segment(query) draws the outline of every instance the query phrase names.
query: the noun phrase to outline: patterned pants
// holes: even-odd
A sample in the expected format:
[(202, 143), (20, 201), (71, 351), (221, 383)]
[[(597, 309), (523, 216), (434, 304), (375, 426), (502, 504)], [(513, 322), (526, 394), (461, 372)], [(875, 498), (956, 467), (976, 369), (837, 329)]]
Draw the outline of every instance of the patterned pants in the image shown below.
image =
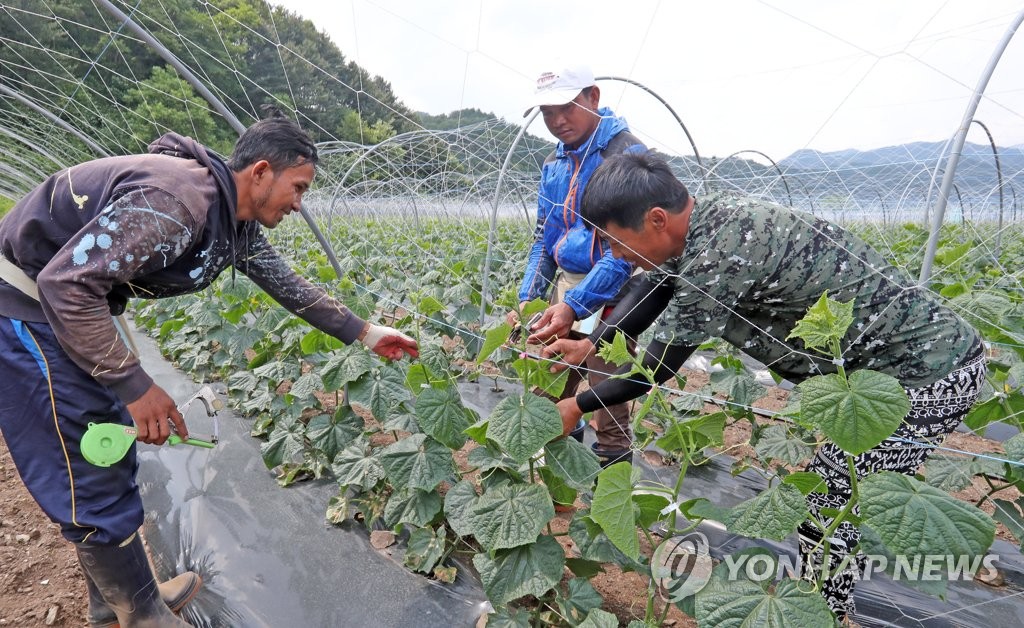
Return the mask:
[[(980, 344), (965, 365), (929, 386), (906, 390), (911, 403), (911, 410), (894, 434), (874, 448), (854, 458), (858, 479), (872, 472), (889, 471), (912, 475), (931, 453), (931, 448), (897, 441), (901, 439), (937, 444), (961, 423), (979, 396), (986, 372), (985, 360)], [(828, 527), (833, 520), (819, 513), (824, 509), (841, 510), (848, 502), (851, 494), (849, 472), (844, 452), (833, 443), (823, 444), (805, 469), (820, 474), (828, 486), (828, 493), (811, 493), (806, 497), (809, 511), (824, 527)], [(839, 572), (824, 580), (821, 593), (830, 607), (840, 618), (854, 612), (853, 588), (864, 567), (865, 556), (858, 554)], [(820, 571), (824, 553), (821, 543), (821, 529), (805, 521), (798, 529), (804, 578), (814, 580)], [(830, 539), (829, 574), (833, 573), (859, 542), (860, 533), (857, 527), (847, 522), (842, 522)]]

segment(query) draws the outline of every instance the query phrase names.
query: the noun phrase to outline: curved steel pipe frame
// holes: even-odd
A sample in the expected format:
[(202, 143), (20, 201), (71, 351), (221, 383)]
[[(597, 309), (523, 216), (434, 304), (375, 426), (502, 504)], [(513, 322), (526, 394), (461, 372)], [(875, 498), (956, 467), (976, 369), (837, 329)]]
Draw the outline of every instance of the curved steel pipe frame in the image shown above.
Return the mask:
[(953, 140), (953, 145), (944, 175), (940, 192), (932, 218), (931, 230), (918, 283), (925, 285), (929, 280), (938, 244), (940, 230), (943, 222), (945, 210), (956, 169), (966, 138), (967, 132), (985, 89), (1002, 55), (1016, 31), (1024, 19), (1024, 8), (1015, 17), (994, 51), (973, 93), (960, 126)]

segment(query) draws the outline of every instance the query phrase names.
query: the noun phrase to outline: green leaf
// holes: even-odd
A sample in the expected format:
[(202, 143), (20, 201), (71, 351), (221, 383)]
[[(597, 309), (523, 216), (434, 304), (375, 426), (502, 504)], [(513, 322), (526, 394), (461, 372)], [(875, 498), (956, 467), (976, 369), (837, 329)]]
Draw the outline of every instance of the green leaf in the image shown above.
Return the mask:
[(767, 390), (760, 384), (748, 372), (740, 372), (730, 369), (714, 372), (710, 375), (710, 383), (713, 391), (727, 396), (729, 400), (744, 406), (748, 406), (765, 395)]
[(434, 490), (404, 489), (392, 494), (385, 507), (384, 518), (393, 529), (401, 524), (408, 524), (420, 527), (426, 526), (441, 512), (442, 504), (441, 496)]
[(795, 530), (797, 526), (809, 517), (804, 496), (797, 487), (787, 484), (778, 484), (753, 498), (732, 507), (726, 524), (728, 531), (752, 537), (759, 537), (775, 540), (782, 540)]
[(579, 558), (566, 558), (566, 565), (572, 572), (576, 576), (581, 578), (590, 579), (603, 571), (601, 562)]
[(522, 608), (504, 607), (494, 613), (488, 614), (487, 617), (485, 628), (532, 628), (530, 623), (531, 615), (529, 611)]
[(364, 491), (368, 491), (379, 481), (384, 478), (385, 472), (378, 458), (372, 455), (367, 455), (368, 441), (364, 438), (360, 437), (341, 451), (335, 459), (332, 469), (340, 486), (357, 486)]
[(466, 411), (458, 392), (454, 387), (442, 389), (426, 389), (416, 398), (415, 407), (419, 425), (423, 432), (429, 436), (453, 449), (460, 449), (465, 443), (467, 438), (463, 431), (471, 425), (467, 419)]
[(545, 464), (552, 472), (566, 482), (569, 486), (581, 490), (588, 490), (600, 471), (599, 461), (593, 450), (572, 438), (563, 438), (551, 441), (544, 446), (545, 452)]
[(334, 353), (320, 371), (321, 378), (326, 392), (334, 392), (348, 384), (356, 381), (361, 377), (373, 369), (373, 361), (369, 354), (363, 349), (354, 345), (350, 345)]
[(328, 461), (333, 462), (337, 453), (346, 447), (362, 434), (365, 426), (363, 419), (354, 413), (350, 406), (340, 406), (332, 416), (318, 415), (311, 419), (308, 425), (306, 434), (316, 447), (323, 451)]
[(750, 626), (777, 627), (825, 627), (835, 625), (835, 619), (820, 593), (814, 590), (810, 582), (785, 579), (777, 584), (774, 591), (770, 592), (759, 584), (746, 579), (728, 579), (728, 565), (722, 563), (713, 569), (711, 581), (695, 595), (696, 617), (699, 624), (719, 628), (740, 628)]
[(403, 560), (403, 564), (412, 571), (429, 574), (440, 561), (444, 554), (446, 543), (443, 525), (437, 533), (430, 527), (418, 528), (410, 533), (406, 551)]
[(971, 458), (934, 454), (924, 463), (923, 470), (927, 484), (946, 492), (956, 492), (970, 486), (973, 475)]
[(330, 498), (325, 514), (326, 520), (332, 524), (338, 525), (347, 520), (350, 507), (350, 503), (344, 489), (340, 493)]
[(591, 611), (600, 607), (604, 600), (589, 581), (580, 577), (569, 580), (565, 597), (559, 597), (558, 604), (562, 615), (577, 622), (584, 617)]
[(304, 335), (300, 341), (300, 350), (303, 355), (309, 355), (320, 351), (336, 349), (345, 346), (342, 342), (335, 338), (318, 329), (314, 329)]
[(814, 472), (804, 471), (800, 471), (791, 473), (783, 478), (782, 483), (794, 486), (805, 496), (812, 492), (826, 494), (829, 489), (820, 475)]
[(454, 462), (451, 450), (444, 445), (422, 434), (415, 434), (397, 441), (380, 452), (379, 457), (390, 481), (398, 488), (417, 488), (423, 490), (431, 490), (455, 472)]
[(618, 628), (618, 618), (613, 614), (598, 608), (591, 611), (583, 622), (579, 624), (578, 628)]
[(227, 378), (227, 384), (229, 391), (252, 392), (258, 387), (258, 380), (254, 373), (250, 371), (237, 371)]
[(994, 397), (972, 408), (964, 422), (968, 427), (984, 436), (984, 428), (990, 423), (1003, 421), (1011, 417), (1015, 418), (1024, 414), (1024, 395), (1017, 391), (1002, 397)]
[(645, 528), (649, 528), (653, 523), (661, 518), (661, 511), (670, 504), (668, 498), (660, 494), (650, 494), (636, 493), (631, 497), (636, 507), (635, 515), (637, 526)]
[(590, 512), (584, 509), (576, 512), (570, 522), (569, 531), (570, 536), (576, 545), (583, 559), (603, 563), (613, 563), (619, 565), (624, 571), (639, 569), (639, 564), (622, 553), (609, 539), (598, 524), (590, 516)]
[(512, 362), (512, 366), (520, 376), (527, 388), (535, 387), (552, 397), (560, 397), (568, 380), (571, 370), (567, 369), (556, 374), (550, 372), (550, 363), (546, 361), (541, 361), (531, 357), (522, 357)]
[(505, 344), (513, 327), (507, 323), (502, 323), (495, 327), (486, 331), (484, 343), (477, 357), (477, 364), (481, 363), (488, 358), (493, 351)]
[(298, 421), (282, 421), (277, 424), (271, 433), (268, 442), (261, 445), (261, 455), (267, 468), (271, 469), (285, 462), (293, 461), (300, 457), (305, 447), (305, 425)]
[(521, 320), (528, 320), (534, 314), (538, 312), (542, 312), (546, 310), (548, 306), (548, 301), (538, 297), (528, 302), (522, 309), (521, 316), (520, 315)]
[(1006, 453), (1006, 458), (1018, 462), (1024, 462), (1024, 433), (1018, 433), (1003, 443), (1004, 449)]
[(482, 446), (487, 445), (487, 432), (489, 421), (485, 419), (482, 419), (466, 428), (465, 432), (468, 437)]
[(418, 305), (418, 311), (425, 316), (430, 316), (435, 313), (444, 311), (446, 306), (432, 296), (428, 295), (421, 300)]
[(791, 465), (796, 465), (813, 455), (813, 449), (798, 438), (790, 435), (789, 430), (783, 425), (772, 425), (763, 430), (754, 448), (758, 456), (765, 462), (775, 458)]
[(467, 457), (467, 464), (484, 472), (497, 468), (515, 471), (520, 465), (495, 447), (486, 445), (472, 449)]
[(591, 508), (591, 518), (598, 524), (614, 545), (628, 557), (634, 560), (639, 559), (639, 547), (632, 499), (632, 465), (626, 462), (621, 462), (610, 466), (600, 473)]
[(292, 385), (288, 394), (300, 400), (309, 400), (314, 398), (314, 392), (322, 390), (323, 386), (320, 376), (314, 372), (309, 372), (299, 377)]
[[(861, 523), (873, 529), (885, 549), (893, 555), (971, 557), (982, 556), (989, 548), (994, 538), (995, 524), (984, 512), (914, 478), (888, 471), (870, 475), (859, 483)], [(938, 583), (940, 592), (945, 586), (945, 579)]]
[(657, 440), (656, 444), (663, 449), (670, 452), (687, 452), (692, 453), (700, 451), (709, 446), (719, 445), (723, 443), (726, 415), (722, 412), (717, 412), (712, 414), (681, 418), (676, 420), (666, 428), (665, 435)]
[(496, 552), (493, 557), (483, 553), (476, 554), (473, 558), (473, 563), (480, 574), (485, 591), (492, 604), (501, 605), (518, 598), (528, 595), (541, 596), (557, 584), (561, 578), (564, 567), (564, 551), (557, 541), (549, 536), (543, 535), (534, 543)]
[(628, 348), (625, 335), (620, 331), (616, 331), (611, 343), (602, 342), (598, 350), (598, 356), (607, 361), (619, 366), (633, 362), (633, 357)]
[(829, 343), (842, 339), (853, 320), (853, 300), (844, 303), (830, 299), (826, 290), (814, 305), (809, 308), (807, 314), (796, 325), (791, 333), (787, 336), (787, 340), (796, 337), (802, 339), (807, 349), (817, 349), (828, 353)]
[(993, 499), (995, 507), (993, 517), (996, 521), (1003, 524), (1018, 541), (1024, 552), (1024, 515), (1021, 514), (1024, 509), (1024, 497), (1021, 497), (1015, 502), (999, 499)]
[(375, 418), (383, 422), (394, 408), (410, 396), (405, 386), (405, 375), (400, 369), (393, 366), (385, 366), (371, 372), (370, 376), (364, 377), (349, 386), (349, 401), (363, 406), (370, 410)]
[(894, 377), (870, 370), (861, 370), (851, 373), (846, 382), (837, 374), (815, 376), (798, 385), (801, 395), (801, 418), (814, 423), (826, 436), (847, 453), (858, 455), (874, 447), (893, 434), (911, 408), (905, 390)]
[(554, 403), (549, 400), (530, 393), (507, 397), (499, 402), (488, 419), (487, 438), (494, 441), (511, 457), (519, 464), (524, 463), (548, 442), (562, 434), (562, 424), (560, 415)]
[[(406, 385), (414, 394), (418, 394), (421, 390), (431, 386), (433, 382), (437, 379), (429, 367), (421, 361), (410, 365), (406, 375)], [(446, 383), (443, 379), (438, 387), (442, 388), (446, 387)]]
[(578, 494), (577, 490), (569, 486), (562, 478), (557, 475), (547, 466), (542, 466), (537, 470), (553, 501), (558, 504), (567, 505), (573, 504)]
[(555, 514), (551, 499), (544, 487), (536, 484), (508, 484), (488, 490), (476, 500), (471, 518), (475, 538), (489, 551), (515, 547), (533, 542)]
[(401, 403), (390, 412), (382, 424), (383, 429), (389, 431), (404, 431), (412, 434), (421, 432), (415, 412), (409, 399)]
[(283, 381), (288, 380), (293, 380), (300, 375), (300, 369), (298, 365), (293, 363), (288, 363), (278, 360), (266, 364), (255, 369), (254, 374), (259, 378), (269, 380), (275, 387)]
[(457, 536), (469, 536), (474, 533), (473, 522), (473, 510), (478, 496), (472, 482), (468, 480), (462, 480), (451, 487), (444, 497), (444, 509), (449, 526)]
[(233, 356), (242, 356), (248, 350), (252, 348), (265, 337), (264, 332), (257, 328), (244, 325), (238, 325), (232, 329), (226, 345)]
[(680, 504), (680, 509), (688, 519), (707, 519), (719, 522), (724, 524), (730, 517), (732, 512), (731, 509), (719, 506), (711, 502), (705, 498), (697, 498), (694, 500), (688, 500), (688, 503)]

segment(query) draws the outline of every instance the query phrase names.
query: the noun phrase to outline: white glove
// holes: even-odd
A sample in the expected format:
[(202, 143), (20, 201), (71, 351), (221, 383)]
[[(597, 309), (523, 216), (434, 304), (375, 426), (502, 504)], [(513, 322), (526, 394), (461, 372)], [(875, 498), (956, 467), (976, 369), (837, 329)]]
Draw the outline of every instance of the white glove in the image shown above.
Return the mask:
[(415, 340), (394, 328), (370, 324), (367, 329), (366, 332), (360, 340), (371, 350), (375, 350), (380, 341), (387, 337), (398, 337), (411, 343), (415, 343)]

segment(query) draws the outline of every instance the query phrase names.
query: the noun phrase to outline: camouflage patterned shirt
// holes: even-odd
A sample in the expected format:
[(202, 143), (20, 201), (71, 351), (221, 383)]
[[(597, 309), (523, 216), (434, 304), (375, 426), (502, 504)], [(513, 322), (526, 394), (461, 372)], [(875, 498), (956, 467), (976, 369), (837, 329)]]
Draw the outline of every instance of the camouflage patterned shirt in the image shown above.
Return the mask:
[(785, 378), (797, 382), (816, 374), (836, 372), (831, 360), (805, 349), (800, 339), (785, 340), (794, 327), (826, 289), (832, 299), (847, 302), (854, 299), (854, 321), (842, 342), (845, 370), (866, 368), (891, 374), (907, 388), (930, 384), (954, 370), (980, 341), (977, 332), (962, 319), (856, 236), (830, 222), (778, 206), (728, 194), (716, 194), (694, 205), (684, 253), (650, 272), (649, 279), (674, 283), (673, 297), (655, 327), (655, 339), (667, 344), (696, 345), (711, 337), (721, 337)]

